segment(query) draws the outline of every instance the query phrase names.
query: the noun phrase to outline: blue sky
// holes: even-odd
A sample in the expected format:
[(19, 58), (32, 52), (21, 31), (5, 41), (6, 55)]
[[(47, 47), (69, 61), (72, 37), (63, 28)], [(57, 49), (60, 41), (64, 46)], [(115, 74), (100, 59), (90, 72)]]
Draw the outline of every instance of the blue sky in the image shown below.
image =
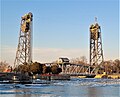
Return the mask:
[(20, 24), (21, 16), (29, 12), (32, 12), (34, 20), (33, 21), (33, 60), (38, 61), (48, 62), (56, 60), (59, 56), (66, 56), (70, 58), (76, 57), (85, 56), (89, 59), (89, 27), (93, 22), (94, 24), (94, 17), (98, 17), (98, 22), (100, 25), (102, 29), (102, 36), (104, 55), (106, 60), (118, 58), (119, 54), (119, 1), (117, 0), (0, 0), (1, 5), (1, 9), (0, 38), (0, 60), (6, 60), (8, 63), (13, 64), (15, 58), (15, 54), (18, 43), (19, 32), (20, 28)]

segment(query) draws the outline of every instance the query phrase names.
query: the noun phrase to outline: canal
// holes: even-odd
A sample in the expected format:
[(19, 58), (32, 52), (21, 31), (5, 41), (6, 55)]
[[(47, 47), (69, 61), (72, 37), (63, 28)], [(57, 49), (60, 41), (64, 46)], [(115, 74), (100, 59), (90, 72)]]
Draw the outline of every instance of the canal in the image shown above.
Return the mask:
[(8, 84), (0, 84), (0, 97), (120, 97), (120, 79), (100, 79), (88, 78), (83, 79), (73, 78), (69, 81), (42, 81), (41, 84)]

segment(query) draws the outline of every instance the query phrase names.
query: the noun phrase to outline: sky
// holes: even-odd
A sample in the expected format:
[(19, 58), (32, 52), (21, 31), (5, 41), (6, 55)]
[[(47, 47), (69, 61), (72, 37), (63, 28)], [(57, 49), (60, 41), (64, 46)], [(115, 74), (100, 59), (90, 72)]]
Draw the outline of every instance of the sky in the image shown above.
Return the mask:
[(86, 57), (89, 62), (89, 26), (95, 22), (95, 18), (96, 16), (98, 22), (101, 27), (102, 38), (104, 57), (105, 60), (112, 60), (120, 58), (119, 55), (119, 40), (120, 42), (119, 35), (119, 4), (119, 0), (0, 0), (0, 6), (1, 4), (0, 11), (1, 9), (0, 22), (0, 61), (5, 61), (12, 65), (13, 65), (15, 59), (18, 42), (20, 27), (21, 16), (29, 12), (33, 12), (33, 51), (32, 55), (33, 57), (33, 61), (44, 62), (51, 62), (56, 60), (61, 56), (70, 58), (75, 58), (83, 56), (87, 56)]

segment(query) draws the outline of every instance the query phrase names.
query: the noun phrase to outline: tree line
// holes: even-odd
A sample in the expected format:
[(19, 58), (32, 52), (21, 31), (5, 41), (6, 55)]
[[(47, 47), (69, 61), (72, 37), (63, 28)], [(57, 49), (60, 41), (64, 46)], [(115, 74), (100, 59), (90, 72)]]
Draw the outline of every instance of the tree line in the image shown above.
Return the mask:
[[(112, 74), (116, 73), (119, 74), (120, 72), (120, 60), (118, 59), (114, 59), (116, 60), (108, 60), (103, 62), (99, 67), (101, 67), (101, 69), (99, 69), (99, 72), (106, 72), (108, 74)], [(86, 66), (90, 66), (89, 65), (87, 61), (87, 58), (84, 56), (83, 56), (79, 58), (75, 58), (71, 59), (71, 63), (76, 64), (81, 64)]]
[[(99, 69), (99, 72), (106, 72), (108, 74), (112, 74), (116, 73), (119, 74), (120, 72), (120, 60), (118, 59), (114, 59), (116, 60), (109, 60), (102, 62), (104, 63), (99, 66), (103, 69)], [(73, 64), (80, 64), (85, 66), (89, 66), (87, 59), (85, 56), (82, 56), (82, 57), (70, 59), (70, 63)], [(7, 68), (10, 70), (12, 70), (12, 66), (11, 68), (10, 64), (5, 61), (1, 61), (0, 64), (0, 72), (4, 72), (6, 69)], [(43, 70), (48, 70), (44, 68), (43, 68)], [(43, 67), (45, 67), (44, 65)], [(33, 67), (32, 69), (34, 69)]]

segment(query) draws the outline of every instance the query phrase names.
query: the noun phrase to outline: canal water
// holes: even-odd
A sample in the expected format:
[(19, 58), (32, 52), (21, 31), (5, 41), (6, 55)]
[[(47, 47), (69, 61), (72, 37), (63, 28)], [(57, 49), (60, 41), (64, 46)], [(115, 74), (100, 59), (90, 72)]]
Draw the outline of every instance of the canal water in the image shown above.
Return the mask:
[(120, 79), (94, 79), (87, 78), (89, 79), (82, 79), (74, 78), (69, 81), (43, 81), (39, 84), (23, 84), (25, 85), (19, 84), (0, 84), (0, 97), (120, 97)]

